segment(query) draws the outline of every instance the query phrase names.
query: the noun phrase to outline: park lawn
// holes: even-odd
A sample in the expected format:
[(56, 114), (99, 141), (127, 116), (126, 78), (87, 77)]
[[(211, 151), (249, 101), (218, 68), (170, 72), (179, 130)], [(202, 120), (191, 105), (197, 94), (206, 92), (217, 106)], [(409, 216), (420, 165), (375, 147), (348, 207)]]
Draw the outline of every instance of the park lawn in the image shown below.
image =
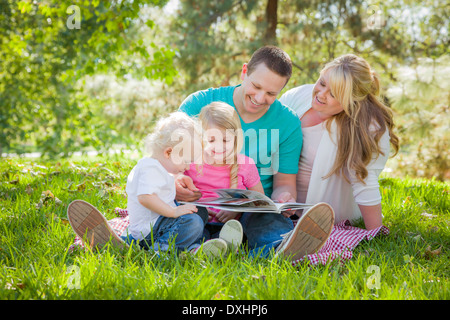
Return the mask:
[[(126, 208), (126, 177), (136, 161), (126, 157), (113, 156), (108, 158), (96, 157), (51, 161), (32, 159), (7, 158), (0, 160), (0, 299), (5, 300), (40, 299), (159, 299), (221, 300), (362, 299), (406, 299), (445, 300), (450, 298), (450, 276), (449, 184), (430, 180), (396, 179), (386, 177), (380, 180), (383, 203), (384, 223), (390, 230), (390, 234), (361, 243), (354, 251), (353, 259), (340, 263), (332, 262), (322, 266), (313, 266), (303, 263), (294, 267), (288, 262), (279, 258), (253, 259), (244, 256), (230, 255), (226, 258), (209, 260), (202, 256), (163, 254), (159, 257), (153, 253), (132, 247), (124, 251), (109, 247), (99, 251), (79, 250), (68, 252), (75, 236), (66, 218), (67, 204), (76, 199), (82, 199), (95, 205), (109, 219), (115, 218), (114, 207)], [(378, 282), (367, 282), (378, 275)]]

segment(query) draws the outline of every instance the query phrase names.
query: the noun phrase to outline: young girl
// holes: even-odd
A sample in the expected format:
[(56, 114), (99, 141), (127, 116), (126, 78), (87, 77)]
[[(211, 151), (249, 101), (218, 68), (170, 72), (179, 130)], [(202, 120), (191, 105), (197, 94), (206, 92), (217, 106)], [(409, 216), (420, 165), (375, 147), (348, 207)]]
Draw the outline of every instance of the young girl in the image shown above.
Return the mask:
[[(135, 241), (144, 249), (167, 251), (173, 241), (176, 250), (190, 250), (197, 252), (201, 244), (204, 227), (207, 220), (207, 210), (199, 210), (191, 204), (177, 206), (175, 199), (175, 183), (173, 175), (184, 172), (194, 160), (194, 148), (196, 136), (196, 121), (181, 112), (176, 112), (160, 120), (157, 124), (153, 134), (149, 135), (146, 141), (146, 148), (151, 157), (143, 157), (132, 170), (128, 177), (126, 189), (128, 200), (129, 225), (126, 231), (128, 236), (123, 238), (126, 242)], [(98, 210), (93, 210), (91, 205), (78, 201), (72, 209), (68, 211), (69, 221), (73, 220), (75, 209), (77, 213), (77, 218), (79, 222), (74, 230), (82, 239), (89, 232), (88, 239), (93, 238), (99, 239), (97, 244), (103, 244), (111, 237), (118, 244), (117, 235), (101, 220), (106, 221)], [(217, 255), (227, 252), (227, 243), (221, 239), (214, 239), (203, 244), (203, 253)]]
[[(223, 102), (214, 102), (203, 108), (199, 115), (203, 130), (203, 161), (201, 165), (195, 164), (191, 164), (189, 169), (184, 174), (192, 178), (194, 184), (202, 193), (201, 199), (218, 196), (211, 190), (225, 188), (233, 188), (253, 190), (264, 194), (264, 192), (256, 165), (252, 159), (240, 153), (243, 145), (243, 136), (239, 117), (234, 108)], [(238, 218), (238, 212), (222, 211), (210, 208), (208, 209), (209, 215), (209, 221), (205, 229), (210, 233), (209, 237), (214, 237), (214, 233), (221, 229), (224, 223)], [(240, 223), (236, 223), (235, 227), (240, 227)]]

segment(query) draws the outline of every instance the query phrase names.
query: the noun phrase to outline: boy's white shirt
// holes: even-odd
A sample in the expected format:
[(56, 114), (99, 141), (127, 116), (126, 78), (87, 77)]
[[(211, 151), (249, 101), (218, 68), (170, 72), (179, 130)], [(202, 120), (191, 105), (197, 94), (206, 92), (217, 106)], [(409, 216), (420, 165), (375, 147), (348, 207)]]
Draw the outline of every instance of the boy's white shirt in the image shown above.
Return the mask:
[(176, 205), (174, 201), (176, 196), (175, 181), (173, 176), (162, 166), (158, 160), (149, 157), (145, 157), (139, 160), (128, 176), (126, 188), (127, 198), (127, 208), (129, 216), (129, 227), (124, 231), (123, 235), (130, 235), (135, 239), (140, 241), (150, 233), (152, 227), (160, 215), (148, 209), (139, 203), (138, 196), (145, 194), (155, 194), (163, 201), (174, 208)]
[[(365, 185), (357, 180), (353, 172), (350, 173), (351, 184), (342, 177), (335, 175), (335, 174), (326, 179), (321, 178), (329, 173), (335, 161), (337, 153), (337, 126), (333, 120), (331, 127), (330, 134), (326, 129), (318, 147), (312, 170), (307, 196), (305, 202), (314, 204), (320, 202), (326, 202), (333, 207), (335, 214), (335, 224), (345, 220), (355, 220), (362, 217), (358, 204), (368, 206), (375, 205), (381, 203), (381, 196), (379, 190), (378, 177), (384, 168), (389, 155), (390, 145), (390, 140), (388, 131), (385, 132), (381, 138), (379, 144), (384, 154), (372, 160), (367, 167), (368, 172), (368, 176), (365, 180)], [(312, 94), (314, 85), (308, 84), (287, 91), (280, 99), (282, 103), (291, 108), (298, 114), (300, 118), (311, 108)]]

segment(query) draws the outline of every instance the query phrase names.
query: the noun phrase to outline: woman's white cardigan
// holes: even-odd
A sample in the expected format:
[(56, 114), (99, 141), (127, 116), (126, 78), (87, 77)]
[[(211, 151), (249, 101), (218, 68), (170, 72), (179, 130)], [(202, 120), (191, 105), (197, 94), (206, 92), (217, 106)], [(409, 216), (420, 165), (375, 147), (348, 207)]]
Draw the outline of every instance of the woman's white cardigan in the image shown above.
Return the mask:
[[(385, 155), (380, 155), (372, 160), (367, 167), (368, 172), (368, 176), (365, 180), (365, 184), (361, 183), (356, 177), (353, 171), (349, 175), (351, 183), (349, 183), (341, 176), (335, 174), (326, 179), (323, 179), (330, 171), (335, 161), (337, 150), (337, 127), (335, 122), (333, 121), (330, 134), (326, 129), (319, 144), (314, 162), (307, 194), (306, 203), (312, 203), (325, 202), (331, 205), (335, 212), (335, 223), (347, 220), (353, 221), (361, 217), (361, 212), (358, 205), (370, 206), (381, 203), (381, 197), (379, 189), (378, 178), (384, 167), (389, 156), (390, 144), (390, 139), (388, 131), (385, 132), (379, 142), (382, 151)], [(313, 85), (304, 85), (287, 91), (280, 99), (281, 102), (296, 111), (300, 118), (311, 108)]]

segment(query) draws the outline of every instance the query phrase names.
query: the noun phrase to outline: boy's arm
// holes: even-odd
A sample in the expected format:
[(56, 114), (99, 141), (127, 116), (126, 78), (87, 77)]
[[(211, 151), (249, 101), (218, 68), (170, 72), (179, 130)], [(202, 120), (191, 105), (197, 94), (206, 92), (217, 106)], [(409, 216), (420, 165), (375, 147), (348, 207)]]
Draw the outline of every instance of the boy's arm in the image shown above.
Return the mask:
[(139, 203), (148, 209), (161, 215), (166, 217), (175, 218), (185, 214), (196, 212), (197, 210), (196, 206), (189, 204), (176, 207), (172, 207), (160, 199), (157, 195), (153, 194), (145, 194), (137, 196)]

